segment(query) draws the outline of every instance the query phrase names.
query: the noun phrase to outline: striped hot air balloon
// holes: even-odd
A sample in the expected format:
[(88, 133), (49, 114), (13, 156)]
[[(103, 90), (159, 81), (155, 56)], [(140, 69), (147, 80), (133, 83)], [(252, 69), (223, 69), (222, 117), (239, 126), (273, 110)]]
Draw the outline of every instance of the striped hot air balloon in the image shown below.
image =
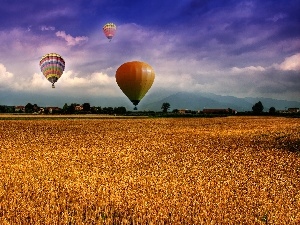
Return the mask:
[(64, 60), (59, 54), (55, 53), (50, 53), (45, 55), (41, 58), (41, 59), (39, 64), (40, 66), (41, 71), (48, 81), (52, 83), (52, 88), (55, 88), (54, 83), (58, 81), (58, 80), (62, 75), (65, 68), (65, 62)]
[(111, 40), (115, 34), (116, 32), (116, 25), (113, 23), (108, 23), (103, 26), (103, 31), (105, 35), (109, 40), (110, 42)]

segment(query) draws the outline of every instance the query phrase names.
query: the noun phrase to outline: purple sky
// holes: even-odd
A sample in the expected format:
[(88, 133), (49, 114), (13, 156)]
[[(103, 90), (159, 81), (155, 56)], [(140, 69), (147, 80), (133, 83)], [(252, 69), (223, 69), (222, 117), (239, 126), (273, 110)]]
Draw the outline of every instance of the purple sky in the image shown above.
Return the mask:
[[(29, 102), (44, 106), (55, 105), (62, 107), (64, 103), (81, 103), (88, 102), (92, 105), (108, 106), (108, 102), (132, 108), (131, 103), (118, 87), (115, 80), (115, 73), (118, 67), (125, 62), (134, 60), (145, 61), (153, 67), (156, 73), (156, 79), (148, 94), (166, 96), (176, 92), (184, 91), (196, 93), (203, 92), (240, 97), (268, 97), (280, 99), (300, 101), (300, 0), (256, 0), (250, 1), (220, 0), (146, 0), (100, 0), (74, 0), (70, 1), (52, 0), (29, 0), (20, 2), (19, 0), (1, 0), (0, 17), (0, 104), (16, 105), (20, 104), (24, 105)], [(66, 67), (63, 75), (57, 83), (55, 89), (51, 89), (51, 83), (46, 80), (39, 68), (39, 60), (44, 54), (53, 52), (60, 54), (66, 60)], [(102, 27), (106, 22), (114, 22), (117, 26), (116, 35), (110, 43), (103, 34)], [(154, 100), (146, 96), (142, 101), (149, 103)]]

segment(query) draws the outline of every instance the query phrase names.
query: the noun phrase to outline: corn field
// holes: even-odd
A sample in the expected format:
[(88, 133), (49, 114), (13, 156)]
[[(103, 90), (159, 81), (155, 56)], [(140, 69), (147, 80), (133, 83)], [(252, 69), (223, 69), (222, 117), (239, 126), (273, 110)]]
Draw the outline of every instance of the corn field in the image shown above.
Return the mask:
[(228, 117), (224, 118), (158, 118), (83, 119), (77, 118), (16, 120), (12, 119), (0, 120), (0, 224), (152, 224), (296, 224), (300, 224), (300, 120), (296, 118), (270, 117)]

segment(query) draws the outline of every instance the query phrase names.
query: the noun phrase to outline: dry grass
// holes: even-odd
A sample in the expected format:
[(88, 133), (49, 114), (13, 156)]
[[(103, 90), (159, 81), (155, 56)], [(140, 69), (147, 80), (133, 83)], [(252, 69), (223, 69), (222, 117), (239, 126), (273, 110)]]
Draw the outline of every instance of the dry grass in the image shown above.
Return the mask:
[(134, 119), (12, 120), (0, 121), (0, 224), (300, 224), (300, 120), (291, 118), (259, 117), (227, 117), (229, 118), (167, 119)]

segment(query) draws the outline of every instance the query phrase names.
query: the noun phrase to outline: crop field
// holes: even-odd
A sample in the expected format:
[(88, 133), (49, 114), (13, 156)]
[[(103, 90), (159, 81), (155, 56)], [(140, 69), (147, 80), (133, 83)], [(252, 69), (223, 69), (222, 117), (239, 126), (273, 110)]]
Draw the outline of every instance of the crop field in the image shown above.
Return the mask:
[(277, 117), (225, 117), (223, 118), (155, 118), (113, 119), (89, 118), (34, 119), (20, 120), (7, 118), (0, 121), (0, 224), (161, 224), (300, 224), (300, 119)]

